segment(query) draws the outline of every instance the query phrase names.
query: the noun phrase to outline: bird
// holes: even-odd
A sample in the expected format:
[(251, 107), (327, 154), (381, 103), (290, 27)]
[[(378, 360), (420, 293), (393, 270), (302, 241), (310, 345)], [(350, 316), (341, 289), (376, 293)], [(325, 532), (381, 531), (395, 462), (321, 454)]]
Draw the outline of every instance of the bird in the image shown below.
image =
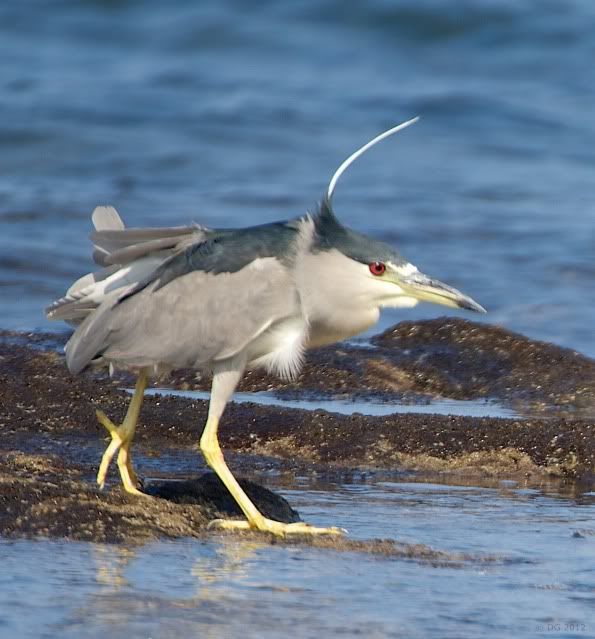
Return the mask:
[(266, 518), (249, 499), (226, 464), (217, 436), (222, 413), (246, 370), (262, 368), (285, 379), (295, 378), (302, 366), (307, 349), (330, 344), (352, 337), (375, 325), (383, 307), (413, 307), (421, 300), (482, 313), (485, 308), (458, 290), (420, 272), (392, 246), (344, 226), (335, 215), (332, 203), (337, 181), (355, 160), (377, 143), (418, 121), (417, 117), (382, 132), (349, 156), (334, 173), (322, 199), (314, 211), (290, 220), (242, 228), (212, 229), (196, 225), (161, 228), (126, 228), (114, 207), (98, 206), (91, 217), (96, 230), (91, 235), (94, 260), (102, 269), (79, 278), (64, 295), (46, 309), (47, 318), (67, 321), (76, 327), (65, 348), (66, 364), (73, 375), (95, 366), (136, 373), (135, 389), (122, 424), (115, 424), (100, 409), (95, 413), (111, 437), (98, 469), (97, 482), (103, 489), (110, 463), (117, 452), (117, 465), (125, 492), (145, 496), (132, 462), (131, 448), (145, 390), (151, 377), (160, 376), (179, 368), (193, 368), (213, 374), (207, 420), (198, 443), (206, 462), (224, 484), (245, 516), (240, 520), (214, 520), (211, 525), (222, 529), (262, 531), (281, 537), (294, 534), (340, 535), (343, 528), (314, 526), (305, 522), (285, 523)]

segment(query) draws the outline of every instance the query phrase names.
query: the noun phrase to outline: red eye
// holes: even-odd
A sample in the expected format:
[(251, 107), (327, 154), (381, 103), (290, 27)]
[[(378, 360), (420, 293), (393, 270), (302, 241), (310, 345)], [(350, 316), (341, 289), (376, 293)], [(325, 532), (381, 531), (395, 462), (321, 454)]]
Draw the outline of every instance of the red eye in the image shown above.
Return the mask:
[(385, 273), (386, 267), (384, 263), (382, 262), (377, 261), (369, 264), (369, 269), (372, 274), (376, 276), (379, 276)]

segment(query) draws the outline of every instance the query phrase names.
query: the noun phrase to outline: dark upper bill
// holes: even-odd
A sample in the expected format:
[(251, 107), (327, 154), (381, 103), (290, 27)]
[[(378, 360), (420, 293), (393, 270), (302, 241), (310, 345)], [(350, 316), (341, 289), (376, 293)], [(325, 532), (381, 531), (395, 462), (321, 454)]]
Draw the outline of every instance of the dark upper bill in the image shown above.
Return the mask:
[(416, 272), (409, 275), (401, 277), (398, 284), (408, 295), (422, 301), (426, 301), (456, 308), (460, 308), (476, 312), (485, 313), (485, 309), (471, 298), (465, 295), (456, 289), (440, 281), (430, 278), (422, 273)]

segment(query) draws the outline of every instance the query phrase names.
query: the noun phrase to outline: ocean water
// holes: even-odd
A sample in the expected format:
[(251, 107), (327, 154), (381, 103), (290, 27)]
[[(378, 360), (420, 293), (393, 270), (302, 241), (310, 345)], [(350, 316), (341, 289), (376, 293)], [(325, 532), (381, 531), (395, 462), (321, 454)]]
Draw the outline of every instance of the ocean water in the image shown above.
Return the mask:
[[(419, 113), (421, 122), (380, 145), (353, 166), (340, 182), (335, 200), (337, 214), (349, 225), (392, 243), (419, 268), (464, 290), (490, 310), (485, 320), (595, 356), (595, 179), (595, 72), (594, 5), (590, 0), (556, 1), (469, 0), (457, 4), (428, 0), (373, 0), (363, 3), (309, 0), (281, 3), (130, 0), (42, 0), (0, 4), (0, 328), (58, 329), (43, 318), (42, 308), (91, 267), (89, 245), (90, 215), (96, 204), (113, 203), (130, 226), (199, 223), (215, 226), (249, 225), (297, 216), (316, 205), (337, 165), (353, 150), (380, 131)], [(424, 304), (416, 309), (385, 313), (381, 324), (444, 314), (445, 309)]]

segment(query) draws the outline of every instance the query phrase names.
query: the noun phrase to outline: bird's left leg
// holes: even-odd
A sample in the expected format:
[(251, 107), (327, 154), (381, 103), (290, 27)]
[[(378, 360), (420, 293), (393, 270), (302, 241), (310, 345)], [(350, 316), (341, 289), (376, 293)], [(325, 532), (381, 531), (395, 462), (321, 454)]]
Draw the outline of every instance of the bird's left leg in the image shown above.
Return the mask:
[(97, 409), (96, 414), (99, 421), (110, 433), (112, 440), (103, 455), (97, 475), (97, 482), (102, 489), (104, 486), (108, 468), (113, 456), (118, 452), (117, 462), (124, 489), (131, 494), (145, 495), (137, 488), (138, 480), (133, 468), (131, 455), (130, 451), (144, 395), (148, 382), (148, 373), (147, 369), (142, 369), (138, 376), (133, 396), (131, 400), (125, 417), (121, 425), (117, 426), (101, 411)]
[(256, 530), (270, 533), (282, 537), (289, 534), (305, 534), (312, 535), (319, 534), (334, 535), (343, 534), (343, 530), (335, 527), (325, 528), (316, 527), (302, 522), (290, 523), (285, 523), (269, 519), (263, 516), (247, 495), (232, 474), (225, 462), (218, 440), (217, 433), (219, 421), (227, 402), (233, 393), (243, 371), (243, 367), (235, 368), (231, 366), (214, 371), (213, 381), (207, 423), (200, 440), (200, 447), (208, 464), (215, 472), (226, 487), (246, 517), (244, 521), (216, 520), (210, 523), (220, 528), (240, 530)]

